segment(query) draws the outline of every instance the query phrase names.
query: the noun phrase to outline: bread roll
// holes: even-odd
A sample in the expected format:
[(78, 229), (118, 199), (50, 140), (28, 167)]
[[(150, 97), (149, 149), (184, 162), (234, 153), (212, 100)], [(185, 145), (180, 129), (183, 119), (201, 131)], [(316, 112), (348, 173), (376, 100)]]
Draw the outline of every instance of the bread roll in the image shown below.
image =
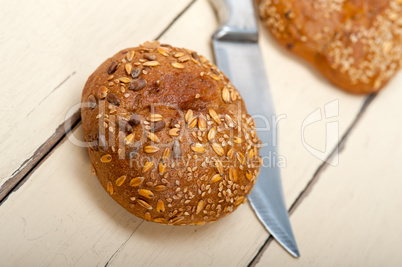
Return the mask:
[(258, 151), (259, 140), (256, 134), (253, 118), (248, 115), (242, 98), (223, 73), (205, 58), (192, 51), (152, 42), (148, 42), (134, 48), (125, 49), (103, 62), (89, 78), (83, 90), (81, 111), (83, 128), (93, 169), (103, 187), (113, 199), (130, 212), (139, 217), (152, 222), (177, 225), (200, 224), (217, 220), (234, 211), (240, 204), (244, 203), (256, 180), (261, 163)]
[(395, 74), (401, 65), (402, 57), (402, 0), (329, 0), (317, 1), (295, 0), (259, 0), (259, 13), (263, 22), (278, 42), (292, 52), (306, 60), (314, 66), (327, 78), (333, 83), (346, 91), (357, 94), (374, 93), (383, 88)]

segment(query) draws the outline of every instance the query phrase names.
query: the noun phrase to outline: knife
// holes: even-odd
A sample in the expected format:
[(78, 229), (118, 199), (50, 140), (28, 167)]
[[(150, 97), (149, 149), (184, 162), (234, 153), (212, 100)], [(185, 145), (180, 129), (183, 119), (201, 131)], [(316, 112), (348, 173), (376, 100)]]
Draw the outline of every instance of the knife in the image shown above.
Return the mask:
[(254, 188), (249, 196), (251, 206), (259, 219), (271, 235), (294, 257), (300, 256), (290, 223), (284, 199), (279, 168), (272, 159), (277, 156), (277, 134), (275, 114), (263, 60), (258, 44), (258, 28), (252, 0), (211, 0), (219, 19), (223, 24), (213, 35), (212, 40), (215, 57), (218, 68), (224, 72), (239, 91), (246, 105), (248, 112), (255, 119), (257, 134), (262, 142), (260, 150), (260, 156), (271, 161), (271, 166), (265, 166), (268, 162), (264, 162)]

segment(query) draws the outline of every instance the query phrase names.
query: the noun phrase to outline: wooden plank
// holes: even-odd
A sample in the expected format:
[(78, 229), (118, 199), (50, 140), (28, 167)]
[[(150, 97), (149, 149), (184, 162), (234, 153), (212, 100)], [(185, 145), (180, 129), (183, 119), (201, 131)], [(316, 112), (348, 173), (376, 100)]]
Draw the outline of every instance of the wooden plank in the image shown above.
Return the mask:
[(400, 104), (402, 93), (400, 86), (402, 82), (402, 74), (399, 74), (384, 91), (379, 94), (369, 107), (359, 123), (352, 132), (341, 155), (341, 164), (334, 168), (329, 167), (322, 174), (311, 193), (303, 202), (290, 218), (297, 234), (302, 257), (297, 260), (290, 258), (274, 241), (266, 251), (257, 266), (402, 266), (402, 258), (400, 254), (402, 235), (402, 218), (399, 214), (402, 206), (402, 196), (400, 192), (402, 185), (402, 166), (400, 162), (402, 155), (402, 128), (396, 119), (402, 117), (402, 108)]
[[(345, 93), (334, 87), (324, 79), (309, 65), (284, 49), (277, 44), (264, 28), (260, 28), (260, 41), (272, 91), (275, 106), (278, 116), (287, 118), (280, 119), (278, 125), (279, 147), (279, 155), (285, 159), (286, 165), (281, 170), (283, 186), (288, 208), (298, 196), (303, 188), (313, 176), (317, 169), (336, 147), (339, 140), (354, 120), (365, 100), (365, 96), (356, 96)], [(326, 119), (324, 114), (325, 106), (330, 103), (338, 103), (338, 115), (332, 118)], [(303, 128), (303, 123), (316, 109), (320, 109), (323, 119)], [(309, 152), (305, 145), (309, 145), (313, 148), (322, 152), (319, 158)], [(327, 129), (328, 122), (338, 122), (338, 129)], [(325, 140), (328, 133), (332, 133), (338, 137)], [(303, 130), (305, 135), (305, 144), (302, 141), (302, 134)]]
[(15, 180), (3, 185), (12, 177), (17, 175), (17, 181), (23, 177), (37, 162), (47, 152), (44, 148), (53, 146), (63, 134), (64, 121), (68, 111), (80, 102), (81, 91), (88, 76), (105, 58), (124, 48), (136, 45), (144, 41), (156, 38), (177, 15), (189, 4), (191, 0), (168, 1), (164, 0), (150, 1), (132, 0), (120, 1), (118, 5), (111, 1), (86, 2), (76, 0), (44, 2), (32, 1), (17, 2), (8, 0), (0, 2), (0, 78), (2, 82), (1, 91), (3, 105), (0, 109), (0, 114), (3, 121), (0, 130), (0, 167), (0, 181), (1, 193), (15, 186)]
[[(264, 239), (259, 236), (261, 230), (250, 209), (245, 205), (234, 214), (216, 223), (200, 227), (171, 227), (143, 221), (129, 214), (108, 196), (95, 178), (90, 174), (89, 161), (86, 149), (78, 147), (67, 141), (60, 146), (33, 174), (20, 189), (9, 197), (0, 207), (0, 240), (9, 240), (1, 245), (0, 254), (3, 264), (11, 266), (42, 265), (62, 266), (67, 265), (85, 266), (98, 264), (102, 265), (122, 262), (129, 263), (159, 265), (163, 264), (176, 265), (182, 261), (194, 266), (201, 262), (208, 264), (226, 261), (228, 245), (242, 249), (241, 255), (254, 253), (255, 247), (261, 246)], [(82, 128), (78, 127), (73, 133), (82, 141)], [(251, 236), (247, 239), (239, 239), (235, 233)], [(109, 262), (116, 252), (118, 256)], [(126, 252), (132, 245), (134, 250)], [(167, 255), (167, 257), (155, 257), (158, 255)], [(234, 263), (238, 261), (237, 257), (232, 259)]]
[[(101, 262), (105, 263), (113, 252), (120, 246), (135, 228), (140, 224), (141, 220), (128, 216), (124, 210), (114, 201), (106, 201), (103, 188), (99, 186), (96, 178), (92, 177), (88, 165), (88, 157), (84, 148), (75, 147), (71, 142), (66, 142), (43, 164), (25, 184), (2, 205), (0, 211), (2, 215), (0, 219), (2, 227), (0, 235), (0, 240), (7, 241), (2, 243), (0, 252), (3, 264), (10, 266), (46, 265), (50, 264), (54, 266), (74, 265), (89, 266), (85, 263)], [(63, 179), (64, 173), (69, 173), (68, 179)], [(82, 134), (83, 129), (79, 128), (78, 134)], [(9, 233), (13, 233), (13, 238), (9, 239)], [(57, 165), (52, 164), (54, 160), (58, 161)]]
[[(218, 266), (247, 265), (269, 235), (256, 218), (248, 205), (244, 205), (235, 213), (219, 222), (201, 227), (168, 227), (139, 221), (123, 210), (101, 190), (95, 178), (88, 175), (89, 164), (85, 150), (65, 142), (32, 175), (24, 185), (4, 202), (0, 208), (0, 223), (5, 226), (0, 230), (0, 240), (10, 240), (11, 244), (3, 248), (0, 253), (5, 255), (5, 263), (12, 265), (23, 265), (31, 260), (39, 265), (50, 264), (54, 265), (61, 264), (91, 265), (100, 264), (116, 265), (147, 264), (153, 265)], [(315, 110), (334, 100), (339, 99), (340, 115), (336, 118), (339, 123), (339, 131), (340, 135), (345, 131), (359, 110), (364, 98), (347, 95), (335, 89), (325, 81), (318, 78), (306, 65), (287, 54), (263, 31), (261, 38), (262, 49), (269, 76), (277, 111), (288, 116), (280, 122), (280, 154), (286, 161), (286, 166), (282, 168), (284, 190), (287, 203), (291, 204), (322, 162), (307, 151), (301, 142), (301, 126), (305, 117)], [(207, 56), (211, 57), (210, 37), (218, 25), (213, 12), (207, 0), (201, 0), (194, 3), (163, 37), (162, 41), (196, 50)], [(321, 140), (326, 136), (325, 121), (306, 130), (306, 141)], [(32, 234), (27, 239), (24, 235), (25, 228), (20, 218), (28, 218), (27, 224)], [(336, 145), (337, 140), (332, 140), (327, 146), (324, 156)], [(47, 194), (51, 194), (51, 202), (43, 198)], [(81, 129), (77, 129), (76, 133), (81, 135)], [(47, 244), (53, 244), (50, 251)], [(54, 229), (46, 233), (44, 229)], [(103, 254), (97, 259), (95, 254)], [(58, 177), (59, 182), (55, 181), (54, 177)]]

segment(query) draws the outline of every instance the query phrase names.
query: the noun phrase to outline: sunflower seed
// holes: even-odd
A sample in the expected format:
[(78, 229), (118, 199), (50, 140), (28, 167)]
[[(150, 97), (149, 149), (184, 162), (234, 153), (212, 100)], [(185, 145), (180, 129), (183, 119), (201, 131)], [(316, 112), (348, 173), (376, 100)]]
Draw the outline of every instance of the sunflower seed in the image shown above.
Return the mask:
[(107, 101), (112, 104), (116, 106), (120, 106), (120, 101), (117, 95), (113, 93), (110, 93), (107, 97)]
[(199, 58), (196, 52), (192, 52), (191, 55), (194, 59), (198, 61), (199, 59)]
[(164, 128), (165, 127), (165, 123), (162, 119), (161, 121), (158, 121), (151, 124), (151, 132), (158, 132)]
[(160, 140), (154, 133), (150, 132), (146, 132), (146, 134), (147, 138), (156, 143), (159, 143), (160, 141)]
[(107, 73), (110, 74), (114, 73), (117, 69), (119, 65), (117, 62), (112, 62), (108, 68)]
[(190, 146), (193, 151), (199, 153), (203, 153), (205, 152), (205, 148), (199, 143), (195, 143), (197, 144), (193, 144)]
[(159, 199), (157, 202), (156, 210), (160, 213), (165, 212), (165, 208), (163, 200)]
[(221, 180), (223, 178), (218, 174), (216, 174), (212, 176), (211, 181), (213, 183), (215, 183)]
[(136, 114), (133, 114), (128, 121), (128, 123), (132, 126), (136, 126), (140, 124), (141, 122), (140, 116)]
[(141, 199), (138, 199), (137, 201), (140, 205), (146, 209), (151, 210), (152, 208), (152, 206), (147, 202)]
[(135, 54), (135, 52), (136, 51), (132, 50), (128, 52), (126, 56), (127, 60), (127, 61), (131, 61), (133, 58)]
[(143, 63), (144, 66), (148, 66), (152, 67), (160, 65), (161, 64), (157, 61), (148, 61)]
[(144, 173), (148, 171), (152, 168), (154, 164), (153, 161), (147, 161), (144, 165), (142, 169), (143, 174)]
[(152, 54), (146, 53), (143, 55), (144, 58), (150, 61), (152, 61), (156, 60), (156, 56)]
[(112, 156), (109, 154), (105, 154), (107, 155), (102, 156), (100, 160), (102, 161), (100, 162), (106, 163), (110, 162), (112, 160)]
[(107, 192), (111, 194), (109, 195), (113, 195), (113, 186), (111, 182), (109, 180), (107, 183)]
[(184, 67), (184, 65), (180, 63), (176, 62), (174, 62), (170, 64), (175, 68), (179, 69), (183, 69)]
[(131, 72), (131, 77), (134, 79), (138, 78), (141, 72), (141, 69), (139, 68), (134, 68)]
[(221, 122), (218, 115), (217, 114), (215, 110), (211, 109), (209, 109), (209, 113), (211, 117), (217, 124), (221, 124)]
[(155, 146), (145, 146), (144, 148), (144, 152), (149, 154), (156, 153), (158, 150), (159, 152), (159, 148)]
[(120, 177), (115, 181), (117, 182), (115, 182), (117, 186), (121, 186), (125, 181), (127, 177), (128, 176), (124, 175)]
[(215, 138), (216, 134), (216, 132), (217, 132), (215, 127), (214, 127), (210, 129), (208, 133), (208, 140), (211, 141)]
[(137, 186), (138, 186), (143, 183), (143, 181), (146, 179), (143, 177), (136, 177), (132, 179), (131, 178), (130, 184), (129, 182), (130, 186), (134, 187)]
[(145, 189), (139, 189), (138, 191), (140, 196), (142, 196), (146, 198), (149, 198), (150, 199), (154, 197), (154, 195), (152, 191)]
[(97, 97), (100, 99), (102, 99), (106, 98), (106, 97), (108, 93), (108, 88), (104, 86), (102, 86), (98, 89), (97, 93)]
[(220, 145), (216, 143), (212, 143), (211, 146), (215, 152), (218, 156), (223, 156), (224, 154), (224, 150)]
[(163, 119), (163, 116), (159, 114), (153, 114), (149, 116), (148, 116), (147, 120), (151, 122), (155, 122), (160, 121)]
[(132, 80), (128, 88), (128, 89), (136, 91), (140, 90), (146, 87), (147, 84), (145, 79), (143, 78), (140, 78)]
[(211, 68), (211, 70), (214, 74), (219, 75), (219, 73), (215, 68)]
[(201, 200), (197, 203), (196, 214), (198, 214), (204, 209), (204, 205), (205, 205), (203, 200)]
[(172, 151), (173, 155), (173, 158), (176, 159), (180, 159), (182, 155), (181, 156), (181, 152), (180, 143), (177, 141), (179, 140), (174, 140), (173, 145)]

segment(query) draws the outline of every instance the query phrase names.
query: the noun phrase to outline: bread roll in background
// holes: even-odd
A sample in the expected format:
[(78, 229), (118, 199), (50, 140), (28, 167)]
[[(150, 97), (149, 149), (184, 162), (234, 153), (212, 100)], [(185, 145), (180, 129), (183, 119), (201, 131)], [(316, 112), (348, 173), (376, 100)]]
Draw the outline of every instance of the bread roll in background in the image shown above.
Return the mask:
[(402, 0), (328, 0), (318, 1), (296, 0), (259, 0), (259, 14), (264, 24), (279, 43), (290, 51), (308, 61), (333, 83), (348, 92), (359, 94), (373, 93), (378, 91), (384, 87), (400, 68), (402, 60)]
[(256, 180), (261, 163), (258, 151), (259, 140), (256, 133), (253, 119), (247, 112), (242, 98), (224, 74), (205, 58), (192, 51), (161, 44), (157, 42), (148, 42), (134, 48), (125, 49), (103, 62), (89, 78), (83, 90), (81, 111), (83, 127), (93, 170), (102, 185), (112, 198), (131, 213), (146, 220), (164, 224), (184, 225), (189, 224), (202, 224), (217, 220), (234, 211), (240, 204), (244, 203)]

